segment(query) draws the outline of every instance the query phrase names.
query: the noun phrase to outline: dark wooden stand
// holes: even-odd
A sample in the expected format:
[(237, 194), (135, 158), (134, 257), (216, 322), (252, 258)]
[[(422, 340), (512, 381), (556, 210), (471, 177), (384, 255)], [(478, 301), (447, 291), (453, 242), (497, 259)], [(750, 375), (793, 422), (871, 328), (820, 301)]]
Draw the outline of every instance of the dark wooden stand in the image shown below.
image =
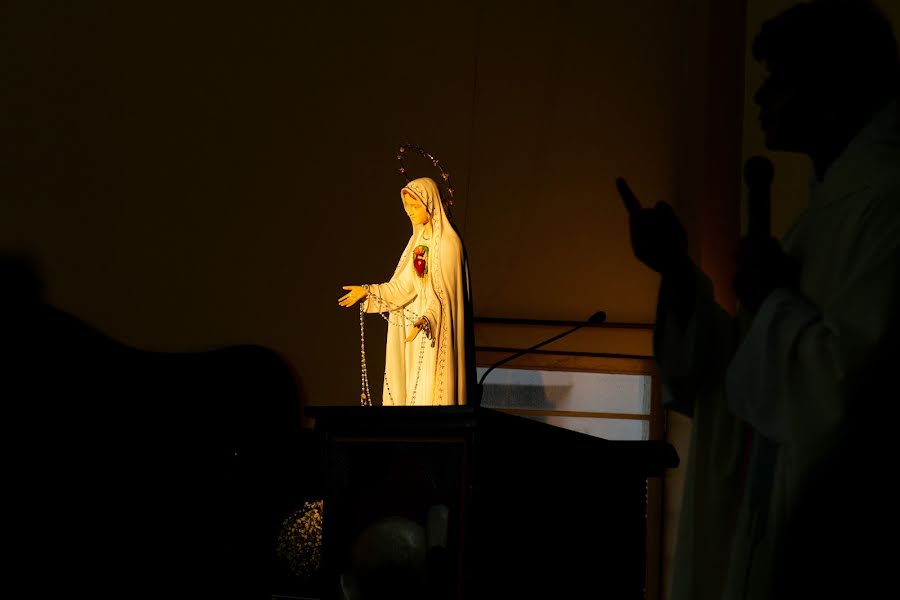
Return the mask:
[[(667, 443), (609, 441), (481, 407), (310, 407), (307, 411), (325, 437), (328, 477), (323, 529), (325, 570), (336, 599), (342, 586), (352, 582), (361, 598), (589, 598), (642, 599), (645, 587), (647, 480), (678, 464), (676, 451)], [(434, 506), (447, 507), (447, 546), (428, 549), (424, 565), (414, 557), (415, 569), (391, 560), (391, 526), (396, 536), (427, 530), (427, 513)], [(372, 535), (373, 527), (383, 535)]]

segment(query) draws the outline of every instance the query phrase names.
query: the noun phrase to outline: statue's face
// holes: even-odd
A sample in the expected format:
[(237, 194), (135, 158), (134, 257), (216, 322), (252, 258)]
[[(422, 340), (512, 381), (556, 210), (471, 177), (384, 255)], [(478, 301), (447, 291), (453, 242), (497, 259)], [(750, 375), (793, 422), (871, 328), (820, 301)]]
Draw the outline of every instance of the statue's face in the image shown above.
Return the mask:
[(423, 203), (415, 196), (407, 190), (403, 190), (402, 195), (404, 210), (414, 225), (422, 225), (426, 224), (430, 221), (430, 217)]

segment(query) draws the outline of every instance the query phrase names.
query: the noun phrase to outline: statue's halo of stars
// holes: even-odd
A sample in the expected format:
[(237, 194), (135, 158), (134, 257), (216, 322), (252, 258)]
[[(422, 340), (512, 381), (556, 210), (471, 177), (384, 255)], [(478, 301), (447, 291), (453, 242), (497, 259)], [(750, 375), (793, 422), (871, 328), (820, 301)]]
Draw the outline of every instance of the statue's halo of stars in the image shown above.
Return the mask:
[(445, 170), (438, 159), (422, 148), (408, 143), (399, 144), (396, 158), (400, 164), (398, 171), (407, 184), (411, 181), (405, 161), (406, 156), (411, 152), (415, 152), (421, 155), (429, 161), (440, 173), (440, 181), (442, 181), (447, 194), (441, 194), (441, 198), (446, 212), (450, 214), (450, 209), (454, 203), (453, 198), (454, 190), (450, 181), (450, 176), (449, 172)]

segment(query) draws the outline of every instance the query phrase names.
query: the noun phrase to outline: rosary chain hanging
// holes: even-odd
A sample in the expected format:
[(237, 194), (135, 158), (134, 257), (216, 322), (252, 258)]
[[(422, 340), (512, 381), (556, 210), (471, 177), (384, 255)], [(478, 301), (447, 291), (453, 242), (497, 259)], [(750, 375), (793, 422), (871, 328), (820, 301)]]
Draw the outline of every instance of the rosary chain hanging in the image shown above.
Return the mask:
[[(365, 311), (361, 302), (359, 306), (360, 318), (361, 352), (361, 406), (372, 406), (372, 398), (369, 386), (365, 348), (364, 317)], [(425, 344), (426, 339), (431, 340), (432, 348), (435, 344), (430, 322), (426, 317), (421, 329), (424, 335), (420, 343), (420, 347), (416, 379), (410, 400), (410, 404), (414, 404), (424, 356)], [(419, 319), (413, 312), (412, 317), (408, 316), (409, 311), (402, 307), (378, 313), (391, 325), (401, 326), (404, 319), (414, 325)], [(371, 292), (369, 284), (363, 284), (362, 287), (366, 290), (367, 296), (378, 302), (379, 308), (389, 305), (386, 301)], [(390, 314), (394, 312), (400, 312), (402, 316), (399, 324), (391, 321)], [(393, 399), (386, 374), (385, 377), (385, 386), (392, 403)]]

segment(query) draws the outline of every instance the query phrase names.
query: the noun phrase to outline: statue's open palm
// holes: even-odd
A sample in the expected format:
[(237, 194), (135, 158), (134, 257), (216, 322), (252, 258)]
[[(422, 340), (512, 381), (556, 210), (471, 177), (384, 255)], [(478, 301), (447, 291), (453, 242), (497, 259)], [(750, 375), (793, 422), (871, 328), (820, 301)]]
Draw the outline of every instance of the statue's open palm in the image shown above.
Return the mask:
[(342, 289), (349, 291), (338, 299), (338, 305), (345, 307), (350, 307), (366, 297), (367, 293), (363, 287), (359, 286), (350, 285), (348, 286), (342, 286)]

